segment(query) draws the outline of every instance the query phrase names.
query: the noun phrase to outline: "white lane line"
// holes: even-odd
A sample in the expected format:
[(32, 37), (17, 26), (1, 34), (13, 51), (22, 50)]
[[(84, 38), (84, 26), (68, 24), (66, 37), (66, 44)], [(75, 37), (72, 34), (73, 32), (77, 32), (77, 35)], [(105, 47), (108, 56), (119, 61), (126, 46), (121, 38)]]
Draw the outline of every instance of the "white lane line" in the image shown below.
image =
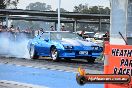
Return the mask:
[[(71, 71), (63, 70), (50, 68), (41, 67), (31, 66), (23, 65), (11, 64), (8, 63), (7, 65), (12, 65), (20, 67), (25, 66), (23, 67), (33, 68), (40, 69), (49, 70), (58, 71), (70, 73), (77, 73), (79, 72)], [(0, 64), (4, 64), (5, 63), (0, 63)]]
[(25, 83), (18, 82), (14, 81), (2, 80), (0, 80), (0, 84), (4, 85), (8, 87), (9, 86), (13, 86), (11, 87), (15, 86), (13, 87), (17, 86), (17, 88), (50, 88), (48, 87), (36, 85)]

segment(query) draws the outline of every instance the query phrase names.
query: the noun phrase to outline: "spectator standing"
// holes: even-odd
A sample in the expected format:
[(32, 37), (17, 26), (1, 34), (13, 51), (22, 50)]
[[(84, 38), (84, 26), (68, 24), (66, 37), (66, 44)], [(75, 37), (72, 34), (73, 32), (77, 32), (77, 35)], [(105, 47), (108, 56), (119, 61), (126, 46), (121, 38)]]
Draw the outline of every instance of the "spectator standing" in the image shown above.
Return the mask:
[(55, 31), (54, 27), (52, 26), (50, 27), (51, 31)]
[(109, 38), (110, 36), (108, 31), (106, 31), (105, 35), (102, 37), (104, 37), (104, 41), (109, 41)]
[(104, 36), (104, 37), (109, 38), (109, 32), (107, 30)]
[(64, 24), (61, 29), (61, 31), (66, 31)]

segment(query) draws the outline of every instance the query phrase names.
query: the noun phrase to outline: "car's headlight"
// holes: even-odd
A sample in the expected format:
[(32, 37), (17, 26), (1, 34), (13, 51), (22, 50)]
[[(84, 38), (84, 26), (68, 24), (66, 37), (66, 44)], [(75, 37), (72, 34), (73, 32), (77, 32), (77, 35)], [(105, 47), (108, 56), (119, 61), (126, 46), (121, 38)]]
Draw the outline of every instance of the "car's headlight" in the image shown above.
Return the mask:
[(65, 49), (73, 49), (73, 46), (64, 46)]

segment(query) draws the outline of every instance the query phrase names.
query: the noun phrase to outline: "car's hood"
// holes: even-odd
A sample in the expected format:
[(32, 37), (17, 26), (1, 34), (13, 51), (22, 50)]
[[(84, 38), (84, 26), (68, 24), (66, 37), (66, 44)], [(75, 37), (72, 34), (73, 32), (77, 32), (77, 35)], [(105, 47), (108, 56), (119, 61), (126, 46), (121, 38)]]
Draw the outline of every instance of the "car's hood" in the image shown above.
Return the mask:
[(59, 42), (64, 45), (78, 46), (96, 46), (98, 45), (92, 42), (83, 40), (75, 39), (63, 39), (60, 41)]

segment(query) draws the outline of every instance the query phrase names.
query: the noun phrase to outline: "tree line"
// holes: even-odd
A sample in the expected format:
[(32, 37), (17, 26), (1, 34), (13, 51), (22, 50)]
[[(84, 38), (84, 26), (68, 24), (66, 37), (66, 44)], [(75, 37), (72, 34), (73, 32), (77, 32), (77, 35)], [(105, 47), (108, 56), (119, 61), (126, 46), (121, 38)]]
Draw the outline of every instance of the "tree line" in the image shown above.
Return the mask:
[(6, 9), (13, 8), (17, 8), (17, 4), (19, 3), (19, 0), (0, 0), (0, 9)]
[[(84, 4), (82, 4), (77, 5), (79, 6), (74, 6), (73, 12), (76, 12), (88, 14), (110, 14), (110, 8), (109, 7), (97, 6), (90, 6), (87, 4), (82, 5)], [(34, 2), (36, 3), (31, 3), (25, 8), (28, 10), (35, 10), (48, 11), (52, 11), (51, 5), (46, 5), (46, 3)], [(19, 0), (0, 0), (0, 9), (7, 9), (5, 8), (11, 5), (14, 5), (15, 8), (17, 8), (17, 4), (19, 3)], [(61, 8), (60, 11), (63, 12), (69, 12), (63, 8)], [(57, 12), (57, 9), (56, 10)]]
[[(78, 6), (74, 6), (73, 12), (83, 13), (88, 14), (104, 14), (109, 15), (110, 13), (110, 9), (109, 7), (97, 6), (90, 6), (87, 4), (79, 4)], [(35, 22), (31, 21), (27, 22), (28, 21), (24, 21), (16, 20), (18, 21), (13, 21), (12, 24), (17, 27), (19, 26), (21, 29), (25, 29), (27, 27), (32, 29), (41, 28), (47, 29), (50, 28), (51, 25), (54, 25), (54, 23), (42, 22)], [(30, 3), (26, 8), (26, 10), (33, 10), (48, 11), (53, 11), (51, 7), (51, 5), (47, 5), (46, 3), (34, 2), (36, 3)], [(6, 7), (14, 6), (15, 9), (17, 9), (17, 5), (19, 2), (19, 0), (0, 0), (0, 9), (6, 9)], [(95, 31), (97, 30), (98, 32), (98, 26), (100, 25), (96, 24), (90, 24), (84, 23), (82, 24), (83, 23), (79, 24), (78, 23), (77, 30), (81, 30), (84, 29), (90, 31)], [(68, 23), (70, 24), (65, 24), (68, 30), (73, 30), (72, 24)], [(105, 25), (102, 25), (102, 30), (104, 31), (109, 29), (109, 27), (106, 23)], [(62, 9), (61, 7), (60, 12), (69, 12), (63, 8)], [(57, 9), (56, 10), (57, 12)]]

